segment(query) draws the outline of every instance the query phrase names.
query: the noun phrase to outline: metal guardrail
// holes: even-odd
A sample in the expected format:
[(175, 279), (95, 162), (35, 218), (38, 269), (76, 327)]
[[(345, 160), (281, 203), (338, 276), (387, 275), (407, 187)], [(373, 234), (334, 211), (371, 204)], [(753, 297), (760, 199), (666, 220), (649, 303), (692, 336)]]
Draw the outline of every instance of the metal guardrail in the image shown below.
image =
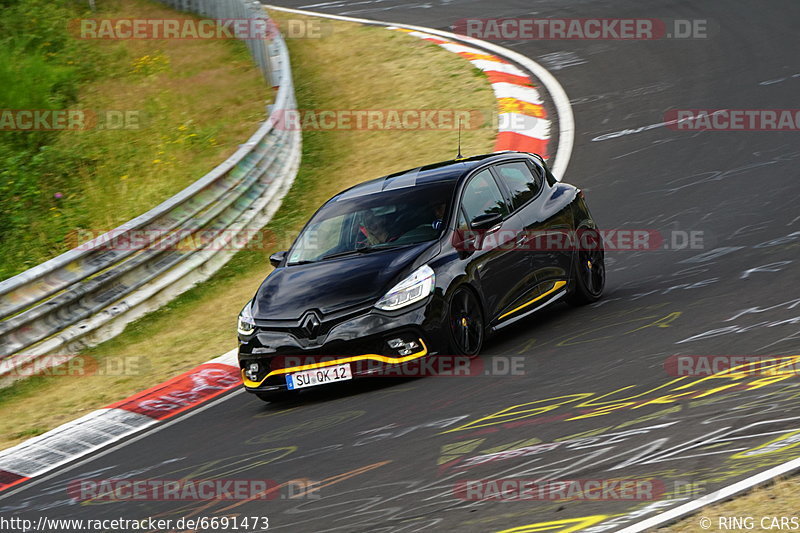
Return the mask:
[[(278, 88), (271, 114), (250, 139), (222, 164), (170, 199), (108, 233), (0, 283), (0, 388), (26, 375), (25, 368), (47, 366), (68, 360), (75, 352), (119, 334), (127, 323), (162, 305), (218, 270), (236, 251), (230, 243), (235, 236), (240, 246), (269, 221), (294, 179), (299, 165), (301, 141), (300, 132), (276, 126), (277, 118), (296, 106), (288, 53), (283, 38), (278, 33), (269, 40), (249, 39), (245, 42), (268, 83)], [(171, 7), (216, 19), (268, 18), (260, 3), (241, 0), (160, 0)], [(174, 243), (202, 232), (218, 236), (189, 250), (167, 245), (171, 237)], [(133, 244), (122, 249), (108, 245), (135, 235), (152, 235), (152, 239), (128, 239)], [(53, 354), (64, 354), (57, 357), (42, 358)]]

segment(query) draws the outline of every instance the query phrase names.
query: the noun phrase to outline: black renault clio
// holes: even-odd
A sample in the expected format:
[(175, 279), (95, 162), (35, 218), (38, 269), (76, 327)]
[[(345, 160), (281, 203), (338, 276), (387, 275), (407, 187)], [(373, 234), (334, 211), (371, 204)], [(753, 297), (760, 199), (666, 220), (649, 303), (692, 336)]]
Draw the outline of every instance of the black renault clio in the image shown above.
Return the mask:
[(238, 317), (239, 359), (245, 389), (269, 401), (292, 390), (376, 374), (391, 366), (443, 355), (477, 356), (486, 336), (562, 298), (575, 305), (596, 301), (602, 294), (605, 278), (602, 244), (581, 190), (557, 181), (539, 155), (517, 152), (502, 152), (433, 164), (365, 182), (336, 195), (320, 208), (302, 230), (289, 251), (275, 253), (269, 258), (274, 268)]

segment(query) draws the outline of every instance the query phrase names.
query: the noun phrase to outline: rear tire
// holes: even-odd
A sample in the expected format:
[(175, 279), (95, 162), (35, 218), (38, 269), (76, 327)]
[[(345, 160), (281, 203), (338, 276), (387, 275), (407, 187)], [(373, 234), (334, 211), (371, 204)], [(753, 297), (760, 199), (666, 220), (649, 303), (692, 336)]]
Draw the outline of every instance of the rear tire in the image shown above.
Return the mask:
[(572, 287), (566, 298), (567, 303), (574, 306), (580, 306), (595, 302), (602, 297), (605, 283), (604, 251), (600, 234), (595, 230), (585, 230), (595, 234), (593, 241), (595, 245), (592, 249), (584, 250), (580, 249), (575, 252), (575, 256), (571, 283)]
[(480, 352), (484, 338), (484, 322), (482, 309), (474, 292), (466, 288), (458, 288), (450, 300), (448, 323), (449, 321), (451, 355), (464, 355), (475, 358)]

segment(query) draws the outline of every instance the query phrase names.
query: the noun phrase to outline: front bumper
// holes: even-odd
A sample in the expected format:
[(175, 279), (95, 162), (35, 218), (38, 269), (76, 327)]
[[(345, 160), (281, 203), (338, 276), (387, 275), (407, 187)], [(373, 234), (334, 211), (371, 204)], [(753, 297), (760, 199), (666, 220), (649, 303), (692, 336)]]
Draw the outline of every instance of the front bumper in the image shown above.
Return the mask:
[[(404, 364), (446, 351), (445, 330), (442, 326), (443, 307), (432, 298), (425, 304), (399, 314), (384, 313), (369, 309), (338, 322), (319, 338), (309, 339), (297, 334), (296, 329), (290, 328), (283, 330), (260, 328), (252, 335), (240, 338), (239, 355), (239, 364), (245, 389), (252, 392), (269, 392), (287, 389), (286, 375), (296, 372), (349, 363), (353, 378), (385, 374), (388, 367)], [(406, 343), (414, 342), (416, 346), (411, 350), (403, 351), (389, 347), (388, 340), (401, 339)], [(253, 363), (258, 363), (258, 372), (249, 371)]]

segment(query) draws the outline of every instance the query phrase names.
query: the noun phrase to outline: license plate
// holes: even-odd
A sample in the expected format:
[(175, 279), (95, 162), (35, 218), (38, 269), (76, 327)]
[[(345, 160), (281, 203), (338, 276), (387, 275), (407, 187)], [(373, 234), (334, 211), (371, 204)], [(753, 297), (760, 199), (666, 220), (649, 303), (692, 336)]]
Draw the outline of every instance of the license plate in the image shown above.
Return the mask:
[(286, 376), (287, 386), (290, 390), (308, 387), (333, 382), (348, 380), (352, 379), (351, 369), (349, 364), (340, 364), (342, 365), (331, 366), (289, 374)]

